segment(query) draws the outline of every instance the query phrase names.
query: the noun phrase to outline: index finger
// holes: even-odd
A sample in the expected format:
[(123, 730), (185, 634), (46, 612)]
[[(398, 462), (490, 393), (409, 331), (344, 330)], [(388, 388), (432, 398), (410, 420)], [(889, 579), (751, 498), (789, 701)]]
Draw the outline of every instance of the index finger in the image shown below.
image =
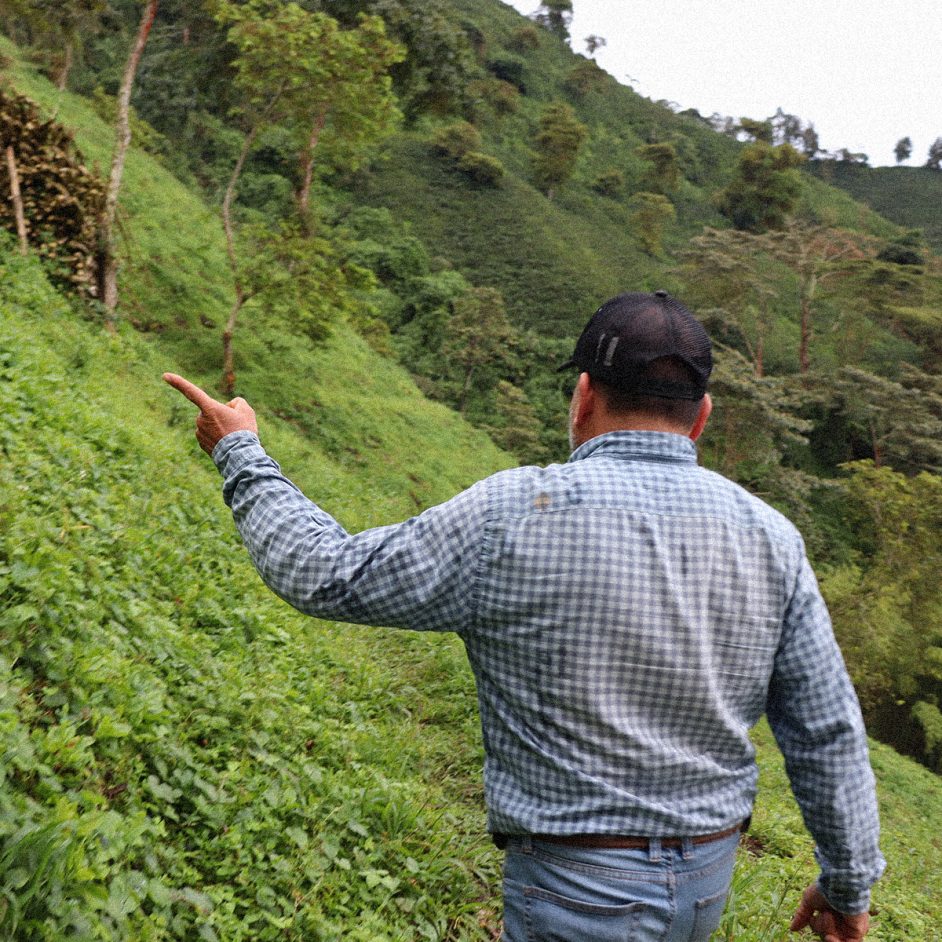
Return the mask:
[(202, 411), (204, 412), (216, 405), (221, 405), (199, 387), (178, 375), (169, 372), (163, 374), (163, 380), (176, 389)]

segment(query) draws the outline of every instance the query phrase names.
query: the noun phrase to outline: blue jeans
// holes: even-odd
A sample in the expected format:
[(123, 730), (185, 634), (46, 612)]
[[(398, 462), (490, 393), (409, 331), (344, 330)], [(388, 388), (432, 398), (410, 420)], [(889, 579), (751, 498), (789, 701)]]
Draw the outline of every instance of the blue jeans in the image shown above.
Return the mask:
[(683, 848), (662, 848), (655, 839), (646, 850), (586, 849), (516, 837), (508, 843), (504, 869), (504, 942), (706, 942), (719, 923), (727, 897), (739, 838), (738, 833), (717, 841), (695, 845), (688, 841)]

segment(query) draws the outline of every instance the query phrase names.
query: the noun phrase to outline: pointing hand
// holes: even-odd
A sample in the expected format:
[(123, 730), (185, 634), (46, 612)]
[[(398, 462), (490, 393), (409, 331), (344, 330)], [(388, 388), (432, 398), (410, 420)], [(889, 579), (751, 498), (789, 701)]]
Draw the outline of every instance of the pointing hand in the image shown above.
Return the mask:
[(172, 373), (164, 373), (163, 379), (200, 409), (196, 422), (196, 436), (201, 448), (210, 455), (218, 441), (231, 432), (244, 430), (259, 434), (254, 410), (240, 397), (225, 403), (215, 400), (200, 388), (182, 377)]

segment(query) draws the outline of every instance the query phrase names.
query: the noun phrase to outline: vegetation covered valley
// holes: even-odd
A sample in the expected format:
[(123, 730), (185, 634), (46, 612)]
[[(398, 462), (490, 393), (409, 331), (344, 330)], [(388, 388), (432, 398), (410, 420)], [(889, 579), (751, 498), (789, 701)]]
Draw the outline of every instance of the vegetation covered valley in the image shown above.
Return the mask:
[[(221, 394), (229, 387), (258, 407), (265, 444), (296, 482), (353, 530), (401, 519), (516, 461), (564, 460), (565, 379), (554, 372), (591, 310), (619, 290), (668, 288), (703, 316), (717, 342), (716, 414), (701, 457), (774, 503), (802, 526), (873, 732), (892, 746), (873, 742), (889, 868), (875, 895), (874, 940), (942, 939), (938, 824), (942, 823), (942, 625), (939, 592), (942, 271), (930, 237), (937, 220), (887, 219), (841, 190), (842, 162), (808, 161), (801, 123), (738, 119), (732, 128), (640, 98), (568, 48), (557, 21), (529, 22), (498, 2), (160, 3), (132, 89), (131, 136), (113, 236), (118, 302), (110, 309), (100, 280), (103, 251), (81, 226), (59, 224), (36, 194), (58, 172), (95, 228), (113, 161), (123, 75), (147, 3), (3, 3), (3, 127), (23, 184), (25, 255), (12, 202), (4, 204), (0, 296), (0, 939), (40, 939), (495, 939), (499, 933), (499, 857), (484, 833), (474, 684), (457, 641), (301, 619), (260, 587), (219, 496), (218, 477), (191, 437), (192, 412), (158, 381), (171, 368)], [(761, 798), (718, 938), (748, 942), (787, 938), (786, 922), (815, 864), (770, 734), (760, 726)], [(337, 99), (273, 94), (293, 75), (336, 92), (339, 67), (352, 83)], [(253, 61), (255, 35), (281, 51)]]

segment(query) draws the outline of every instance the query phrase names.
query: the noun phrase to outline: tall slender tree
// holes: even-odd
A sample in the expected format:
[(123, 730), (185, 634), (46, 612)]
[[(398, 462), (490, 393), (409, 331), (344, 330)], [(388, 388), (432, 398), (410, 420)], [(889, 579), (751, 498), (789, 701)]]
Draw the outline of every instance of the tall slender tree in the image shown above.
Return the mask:
[(144, 5), (136, 38), (126, 63), (118, 97), (114, 147), (111, 169), (99, 229), (99, 251), (98, 268), (99, 296), (104, 306), (106, 327), (112, 333), (115, 329), (115, 314), (118, 300), (115, 225), (118, 200), (122, 183), (127, 152), (131, 142), (130, 112), (130, 100), (135, 78), (158, 9), (158, 0), (148, 0)]
[(362, 16), (356, 29), (344, 30), (326, 13), (307, 11), (295, 3), (255, 0), (242, 4), (221, 0), (216, 5), (216, 19), (229, 26), (228, 39), (239, 51), (234, 63), (236, 85), (241, 94), (240, 112), (246, 135), (228, 182), (221, 209), (235, 296), (223, 333), (223, 388), (231, 395), (235, 380), (233, 338), (240, 312), (253, 293), (244, 278), (245, 267), (239, 258), (234, 207), (238, 184), (251, 150), (264, 130), (277, 125), (294, 137), (298, 148), (299, 178), (296, 195), (302, 230), (310, 231), (310, 192), (313, 179), (315, 154), (319, 147), (329, 147), (332, 159), (350, 167), (362, 160), (366, 145), (390, 130), (398, 115), (393, 99), (388, 67), (402, 56), (401, 47), (386, 38), (382, 19)]

